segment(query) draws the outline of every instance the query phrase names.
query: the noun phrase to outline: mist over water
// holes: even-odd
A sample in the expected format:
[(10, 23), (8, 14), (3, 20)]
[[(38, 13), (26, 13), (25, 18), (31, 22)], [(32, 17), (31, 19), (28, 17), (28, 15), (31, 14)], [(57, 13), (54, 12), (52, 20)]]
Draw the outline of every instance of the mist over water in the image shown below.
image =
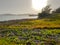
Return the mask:
[(5, 21), (12, 20), (23, 19), (33, 19), (37, 18), (37, 16), (33, 16), (25, 15), (15, 15), (11, 14), (13, 15), (0, 15), (0, 21)]

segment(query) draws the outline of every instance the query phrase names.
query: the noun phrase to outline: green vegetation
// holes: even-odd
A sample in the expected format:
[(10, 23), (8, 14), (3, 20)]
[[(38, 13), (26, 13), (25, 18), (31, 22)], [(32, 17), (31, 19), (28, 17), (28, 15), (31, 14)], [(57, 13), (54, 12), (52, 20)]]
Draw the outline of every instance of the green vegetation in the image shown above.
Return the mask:
[[(12, 20), (12, 21), (4, 21), (4, 22), (0, 22), (0, 45), (29, 45), (30, 44), (30, 45), (60, 45), (60, 13), (53, 13), (51, 14), (49, 13), (50, 12), (50, 8), (49, 7), (47, 7), (48, 8), (47, 11), (46, 10), (43, 11), (43, 13), (39, 14), (39, 16), (41, 15), (41, 18), (40, 17), (38, 19), (23, 19), (23, 20)], [(49, 15), (47, 16), (47, 15)], [(49, 12), (48, 12), (49, 11)], [(45, 16), (44, 15), (45, 15)]]
[[(60, 20), (59, 16), (60, 14), (54, 14), (52, 17), (47, 19), (48, 18), (40, 19), (31, 19), (27, 20), (29, 19), (23, 20), (9, 21), (4, 22), (0, 22), (0, 45), (28, 45), (28, 42), (32, 44), (30, 45), (37, 45), (35, 44), (40, 45), (48, 45), (46, 44), (51, 45), (60, 45)], [(55, 15), (55, 16), (54, 17), (54, 15)], [(58, 17), (58, 18), (57, 19), (57, 17)]]
[[(15, 30), (11, 29), (9, 30), (5, 30), (0, 32), (0, 45), (5, 45), (3, 44), (8, 45), (18, 45), (23, 44), (21, 45), (26, 45), (27, 42), (29, 42), (33, 45), (33, 44), (36, 45), (36, 43), (39, 44), (43, 45), (42, 44), (43, 42), (43, 44), (47, 43), (49, 44), (50, 43), (56, 44), (56, 45), (60, 44), (58, 41), (60, 41), (60, 29), (52, 29), (54, 30), (50, 29), (29, 29), (31, 30), (25, 29), (16, 29), (18, 30), (13, 29)], [(54, 42), (56, 43), (53, 43)]]

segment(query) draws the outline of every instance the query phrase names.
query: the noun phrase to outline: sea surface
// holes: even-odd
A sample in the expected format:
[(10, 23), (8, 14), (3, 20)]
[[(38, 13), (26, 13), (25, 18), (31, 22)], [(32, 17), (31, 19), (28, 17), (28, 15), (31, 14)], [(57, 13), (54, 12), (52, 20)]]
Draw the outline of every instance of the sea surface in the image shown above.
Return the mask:
[(0, 14), (0, 21), (5, 21), (12, 20), (23, 19), (34, 19), (38, 17), (36, 16), (31, 16), (24, 14), (26, 15), (20, 15), (8, 14)]

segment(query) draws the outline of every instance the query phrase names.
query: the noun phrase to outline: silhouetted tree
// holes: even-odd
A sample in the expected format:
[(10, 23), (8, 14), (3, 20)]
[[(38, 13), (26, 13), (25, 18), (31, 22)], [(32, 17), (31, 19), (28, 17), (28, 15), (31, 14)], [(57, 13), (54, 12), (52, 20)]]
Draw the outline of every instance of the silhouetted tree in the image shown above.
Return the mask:
[(50, 15), (50, 11), (51, 11), (50, 5), (47, 6), (43, 8), (41, 13), (38, 13), (38, 18), (44, 18), (49, 16)]
[(51, 10), (50, 5), (48, 5), (42, 9), (42, 12), (49, 13), (50, 13)]
[(51, 12), (53, 13), (60, 13), (60, 7), (55, 10)]

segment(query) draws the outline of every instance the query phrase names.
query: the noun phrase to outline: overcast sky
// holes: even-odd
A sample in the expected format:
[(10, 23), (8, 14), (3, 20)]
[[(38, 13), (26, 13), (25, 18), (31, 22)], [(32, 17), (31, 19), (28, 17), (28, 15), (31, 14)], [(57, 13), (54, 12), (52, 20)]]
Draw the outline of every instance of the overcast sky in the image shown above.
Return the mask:
[(55, 9), (59, 7), (60, 7), (60, 0), (48, 0), (48, 4), (50, 4), (53, 9)]
[[(28, 13), (34, 13), (36, 12), (32, 11), (32, 4), (31, 0), (0, 0), (0, 13), (18, 13), (16, 14), (21, 13), (19, 14)], [(52, 8), (54, 9), (60, 6), (60, 0), (48, 0), (48, 4), (51, 4)]]

